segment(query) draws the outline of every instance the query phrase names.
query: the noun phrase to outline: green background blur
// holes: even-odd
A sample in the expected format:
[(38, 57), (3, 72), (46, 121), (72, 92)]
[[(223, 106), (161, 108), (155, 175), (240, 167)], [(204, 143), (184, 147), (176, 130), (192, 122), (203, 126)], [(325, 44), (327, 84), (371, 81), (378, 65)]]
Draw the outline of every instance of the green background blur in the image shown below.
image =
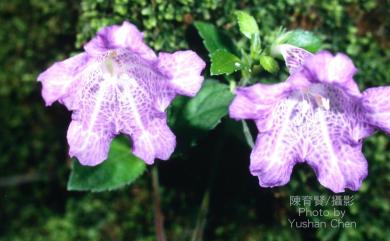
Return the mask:
[[(116, 191), (99, 193), (67, 192), (66, 184), (70, 169), (70, 161), (67, 155), (66, 130), (71, 116), (58, 102), (49, 108), (45, 108), (36, 79), (37, 75), (51, 64), (81, 50), (83, 44), (101, 27), (128, 19), (146, 33), (146, 41), (156, 50), (171, 51), (186, 48), (194, 49), (207, 61), (207, 53), (192, 23), (198, 20), (212, 22), (238, 40), (240, 36), (234, 18), (234, 10), (242, 9), (254, 14), (264, 38), (281, 26), (291, 29), (301, 28), (313, 31), (322, 38), (327, 49), (348, 53), (359, 70), (355, 78), (361, 88), (390, 84), (390, 2), (375, 0), (273, 1), (257, 0), (227, 1), (211, 0), (200, 1), (192, 0), (165, 1), (161, 0), (92, 0), (72, 1), (40, 0), (0, 1), (0, 240), (35, 240), (155, 240), (150, 174), (150, 169), (132, 185)], [(217, 128), (201, 136), (191, 148), (178, 148), (175, 156), (168, 162), (159, 162), (163, 209), (168, 240), (191, 240), (204, 192), (210, 189), (210, 199), (206, 225), (204, 229), (204, 240), (390, 240), (390, 137), (379, 133), (365, 141), (364, 151), (369, 163), (369, 174), (360, 191), (345, 193), (354, 197), (353, 205), (339, 208), (347, 213), (343, 220), (357, 222), (357, 228), (295, 229), (290, 227), (289, 218), (327, 221), (327, 217), (299, 217), (296, 206), (290, 206), (290, 196), (324, 195), (331, 198), (332, 193), (320, 186), (312, 170), (303, 164), (295, 168), (291, 182), (283, 188), (261, 189), (248, 171), (250, 150), (239, 135), (239, 124), (225, 118)], [(178, 132), (178, 140), (185, 139), (187, 133)], [(332, 205), (321, 209), (332, 210)]]

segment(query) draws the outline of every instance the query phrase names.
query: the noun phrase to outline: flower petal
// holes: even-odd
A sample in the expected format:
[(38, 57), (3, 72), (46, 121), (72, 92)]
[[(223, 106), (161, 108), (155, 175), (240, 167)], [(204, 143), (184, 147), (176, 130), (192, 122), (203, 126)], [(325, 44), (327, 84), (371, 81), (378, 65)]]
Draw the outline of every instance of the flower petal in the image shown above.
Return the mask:
[(307, 76), (307, 72), (306, 74), (304, 70), (300, 70), (302, 71), (297, 71), (292, 75), (290, 75), (286, 81), (287, 82), (296, 89), (306, 89), (312, 84)]
[[(277, 148), (273, 146), (277, 140), (273, 133), (264, 133), (258, 135), (256, 143), (254, 148), (251, 154), (251, 158), (250, 171), (253, 176), (257, 176), (259, 180), (259, 185), (263, 187), (271, 187), (280, 186), (284, 185), (289, 182), (294, 165), (299, 161), (298, 156), (295, 149), (293, 145), (284, 145)], [(289, 140), (293, 142), (293, 139)]]
[(107, 159), (110, 146), (113, 136), (112, 134), (107, 134), (104, 129), (95, 130), (87, 127), (82, 122), (77, 120), (73, 120), (70, 124), (67, 135), (67, 139), (70, 147), (69, 152), (69, 156), (71, 157), (75, 156), (79, 161), (82, 165), (93, 166), (97, 165)]
[(176, 143), (176, 139), (174, 135), (168, 127), (166, 121), (166, 117), (156, 117), (149, 122), (145, 128), (139, 132), (132, 135), (133, 145), (133, 154), (145, 161), (148, 164), (153, 164), (155, 158), (158, 158), (162, 160), (168, 160), (175, 148)]
[(113, 79), (106, 76), (102, 76), (101, 69), (92, 68), (87, 71), (84, 71), (81, 77), (83, 81), (73, 95), (75, 96), (72, 106), (73, 111), (72, 116), (72, 121), (69, 127), (67, 137), (70, 148), (69, 153), (70, 156), (76, 156), (79, 161), (84, 165), (97, 165), (106, 159), (112, 138), (118, 133), (118, 129), (115, 116), (116, 116), (115, 104), (116, 100), (116, 88)]
[(292, 45), (288, 44), (283, 44), (278, 47), (278, 48), (282, 55), (285, 61), (285, 62), (290, 74), (292, 74), (299, 70), (302, 66), (305, 61), (308, 57), (314, 55), (304, 49), (296, 47)]
[(107, 158), (109, 147), (113, 137), (121, 133), (129, 135), (132, 139), (134, 154), (143, 159), (147, 163), (152, 164), (155, 158), (166, 160), (171, 156), (176, 144), (175, 137), (167, 125), (165, 110), (177, 94), (193, 96), (198, 92), (203, 81), (201, 73), (206, 64), (192, 51), (180, 51), (172, 54), (162, 53), (158, 59), (153, 51), (143, 42), (143, 34), (133, 25), (125, 21), (121, 26), (116, 25), (107, 27), (100, 30), (95, 38), (85, 45), (86, 53), (56, 64), (40, 75), (38, 79), (43, 85), (43, 95), (48, 105), (57, 99), (69, 109), (73, 111), (71, 124), (68, 130), (69, 154), (77, 157), (83, 165), (97, 165)]
[(160, 90), (161, 91), (158, 91), (155, 99), (154, 106), (158, 111), (163, 112), (165, 111), (172, 101), (177, 95), (169, 86), (162, 86)]
[(353, 79), (353, 77), (357, 70), (352, 61), (349, 57), (341, 53), (339, 53), (334, 56), (328, 51), (322, 51), (308, 58), (304, 65), (304, 69), (303, 72), (305, 73), (308, 80), (314, 83), (324, 83), (335, 84), (351, 95), (356, 96), (362, 96), (357, 85)]
[(308, 164), (313, 167), (319, 181), (322, 185), (337, 193), (345, 191), (345, 187), (355, 191), (359, 189), (363, 180), (367, 174), (367, 162), (361, 151), (362, 146), (361, 142), (350, 142), (353, 138), (352, 133), (347, 133), (336, 119), (332, 122), (329, 121), (329, 117), (321, 116), (318, 118), (321, 123), (320, 127), (312, 131), (313, 138), (311, 139), (312, 147), (306, 158)]
[(130, 49), (131, 51), (140, 55), (145, 59), (150, 60), (156, 59), (156, 56), (152, 49), (145, 44), (143, 40), (143, 34), (138, 30), (136, 26), (126, 21), (125, 20), (121, 26), (115, 25), (110, 26), (102, 28), (92, 40), (85, 44), (84, 48), (88, 54), (93, 55), (98, 55), (105, 52), (109, 50), (124, 48)]
[(361, 108), (360, 104), (355, 98), (351, 98), (340, 89), (332, 88), (323, 88), (324, 92), (323, 96), (330, 99), (330, 104), (329, 109), (323, 108), (315, 108), (312, 119), (312, 125), (307, 127), (307, 132), (304, 133), (309, 144), (307, 150), (303, 156), (307, 163), (312, 166), (320, 183), (334, 192), (342, 192), (347, 188), (354, 190), (358, 190), (363, 180), (367, 174), (367, 163), (361, 151), (362, 143), (362, 139), (372, 134), (372, 128), (364, 123), (361, 114)]
[(361, 144), (354, 146), (342, 143), (337, 143), (337, 141), (332, 144), (339, 149), (332, 152), (328, 152), (327, 147), (323, 146), (323, 148), (318, 147), (313, 149), (313, 150), (307, 158), (307, 162), (314, 170), (320, 183), (331, 190), (336, 193), (344, 192), (346, 188), (356, 191), (359, 189), (368, 172), (368, 167), (367, 162), (361, 150)]
[(158, 59), (158, 68), (161, 73), (170, 78), (169, 86), (177, 93), (182, 95), (193, 96), (198, 92), (201, 86), (204, 79), (201, 75), (202, 70), (205, 68), (205, 63), (195, 52), (191, 51), (178, 51), (172, 54), (166, 53), (160, 53)]
[(142, 66), (133, 63), (124, 65), (124, 73), (120, 78), (116, 80), (118, 87), (117, 88), (118, 94), (116, 95), (118, 108), (116, 120), (117, 120), (118, 131), (131, 137), (133, 144), (133, 153), (147, 163), (152, 164), (156, 158), (167, 160), (174, 150), (176, 144), (175, 137), (168, 127), (166, 121), (166, 114), (164, 111), (166, 107), (175, 95), (170, 89), (169, 84), (169, 80), (163, 75), (146, 65)]
[(230, 117), (237, 120), (246, 119), (262, 119), (266, 117), (272, 109), (272, 107), (285, 97), (288, 93), (290, 89), (289, 83), (283, 82), (285, 83), (275, 84), (270, 85), (268, 84), (256, 84), (249, 87), (245, 87), (237, 88), (235, 92), (235, 97), (229, 107), (229, 113)]
[(265, 187), (271, 187), (285, 185), (290, 179), (292, 170), (295, 164), (300, 161), (299, 140), (299, 133), (296, 132), (297, 128), (291, 128), (291, 121), (290, 117), (295, 111), (297, 100), (293, 99), (289, 99), (282, 102), (274, 108), (271, 118), (272, 127), (266, 131), (259, 129), (260, 133), (258, 135), (255, 146), (251, 154), (251, 159), (250, 170), (253, 176), (258, 176), (260, 186)]
[(390, 135), (390, 103), (389, 99), (390, 93), (390, 86), (386, 86), (384, 87), (380, 87), (370, 88), (363, 92), (362, 104), (367, 118), (368, 123), (384, 131)]
[(328, 70), (328, 77), (327, 77), (329, 82), (342, 82), (342, 83), (350, 81), (357, 71), (357, 70), (352, 61), (347, 55), (341, 53), (337, 53), (334, 57), (332, 55), (332, 58), (329, 63)]
[[(364, 123), (361, 114), (361, 107), (358, 98), (350, 98), (343, 90), (336, 87), (318, 84), (310, 86), (311, 97), (299, 91), (293, 92), (287, 97), (279, 101), (278, 105), (274, 105), (271, 112), (265, 120), (255, 119), (260, 131), (256, 145), (251, 156), (251, 174), (259, 176), (260, 186), (276, 186), (285, 184), (289, 179), (294, 163), (306, 161), (314, 168), (320, 182), (335, 192), (342, 192), (346, 188), (357, 190), (367, 173), (367, 165), (361, 150), (362, 139), (372, 134), (373, 130), (370, 126)], [(330, 104), (325, 106), (316, 102), (315, 96), (330, 100)]]
[(69, 94), (70, 94), (69, 90), (74, 82), (77, 80), (77, 76), (83, 71), (89, 61), (88, 55), (84, 53), (72, 57), (60, 62), (55, 63), (49, 68), (38, 76), (38, 81), (42, 83), (42, 95), (44, 99), (47, 107), (54, 102), (61, 99)]

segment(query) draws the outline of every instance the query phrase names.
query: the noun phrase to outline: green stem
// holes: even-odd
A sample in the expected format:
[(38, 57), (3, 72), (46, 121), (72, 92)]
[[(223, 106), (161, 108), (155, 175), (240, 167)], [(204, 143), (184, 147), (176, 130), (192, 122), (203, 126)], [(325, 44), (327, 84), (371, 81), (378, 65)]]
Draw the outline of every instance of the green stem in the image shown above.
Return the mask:
[[(201, 205), (200, 210), (198, 214), (195, 228), (191, 238), (191, 241), (202, 241), (203, 239), (204, 230), (207, 222), (207, 216), (209, 211), (210, 195), (212, 191), (214, 188), (215, 181), (218, 169), (219, 159), (220, 154), (224, 144), (224, 141), (220, 141), (216, 145), (213, 152), (212, 161), (212, 166), (210, 171), (208, 188), (206, 190), (203, 196)], [(223, 140), (224, 136), (221, 136), (221, 139)]]
[(195, 228), (191, 238), (191, 241), (201, 241), (203, 238), (204, 229), (206, 224), (208, 211), (209, 209), (210, 193), (210, 189), (208, 189), (203, 196), (201, 206), (198, 215)]
[(155, 223), (156, 237), (157, 241), (166, 241), (166, 238), (164, 228), (164, 218), (163, 214), (161, 210), (161, 202), (160, 193), (159, 180), (158, 169), (156, 165), (155, 164), (152, 168), (152, 182), (153, 192), (154, 212)]
[(242, 120), (243, 131), (245, 139), (248, 145), (252, 148), (254, 147), (254, 145), (253, 138), (251, 134), (248, 126), (245, 120)]

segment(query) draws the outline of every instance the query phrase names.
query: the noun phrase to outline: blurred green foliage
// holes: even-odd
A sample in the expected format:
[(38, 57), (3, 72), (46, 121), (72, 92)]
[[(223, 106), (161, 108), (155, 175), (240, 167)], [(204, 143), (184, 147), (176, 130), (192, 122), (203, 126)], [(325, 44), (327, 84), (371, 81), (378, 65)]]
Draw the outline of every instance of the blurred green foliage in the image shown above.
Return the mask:
[[(264, 42), (272, 40), (281, 25), (288, 29), (301, 28), (318, 33), (328, 49), (344, 52), (351, 56), (359, 70), (356, 79), (362, 89), (371, 86), (390, 84), (389, 51), (390, 18), (387, 12), (390, 7), (389, 1), (375, 0), (295, 0), (277, 1), (255, 0), (206, 0), (202, 1), (190, 0), (165, 1), (161, 0), (84, 0), (80, 1), (32, 0), (26, 1), (16, 0), (0, 2), (0, 139), (0, 240), (154, 240), (153, 213), (148, 172), (132, 186), (119, 191), (103, 193), (79, 193), (66, 191), (66, 182), (69, 171), (65, 133), (70, 114), (58, 104), (46, 109), (40, 96), (40, 87), (36, 80), (36, 75), (57, 60), (66, 58), (70, 53), (80, 51), (81, 46), (101, 27), (128, 19), (145, 32), (147, 42), (156, 50), (170, 51), (189, 47), (200, 53), (208, 61), (207, 53), (192, 23), (199, 20), (213, 23), (225, 30), (236, 40), (240, 37), (234, 14), (235, 10), (244, 10), (255, 16)], [(190, 240), (203, 193), (209, 186), (210, 175), (215, 177), (211, 190), (210, 208), (205, 233), (206, 240), (390, 240), (390, 197), (388, 191), (390, 187), (390, 138), (382, 134), (369, 138), (364, 145), (364, 152), (369, 162), (369, 174), (361, 190), (355, 193), (350, 192), (355, 198), (354, 204), (346, 209), (347, 219), (357, 222), (357, 229), (303, 230), (291, 229), (287, 219), (298, 216), (295, 207), (290, 207), (289, 200), (290, 195), (332, 195), (320, 185), (308, 166), (298, 166), (295, 170), (291, 181), (287, 186), (270, 190), (258, 188), (256, 177), (251, 177), (248, 170), (249, 150), (240, 137), (239, 124), (226, 119), (217, 128), (198, 140), (198, 144), (184, 153), (178, 153), (172, 160), (159, 164), (163, 191), (162, 207), (165, 215), (168, 240)], [(223, 145), (222, 151), (214, 154), (217, 145)], [(240, 39), (239, 45), (247, 44), (247, 39)], [(186, 133), (177, 133), (179, 140)], [(270, 78), (266, 75), (259, 78)]]

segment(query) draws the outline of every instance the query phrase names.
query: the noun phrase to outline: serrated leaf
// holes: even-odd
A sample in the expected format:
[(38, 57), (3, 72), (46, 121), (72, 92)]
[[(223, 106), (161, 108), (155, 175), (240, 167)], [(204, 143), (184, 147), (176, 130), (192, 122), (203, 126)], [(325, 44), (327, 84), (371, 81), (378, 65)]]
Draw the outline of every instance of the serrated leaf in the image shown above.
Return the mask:
[(201, 129), (205, 130), (209, 130), (215, 128), (222, 118), (227, 115), (228, 111), (228, 107), (233, 97), (233, 95), (230, 91), (228, 86), (219, 82), (215, 80), (208, 79), (205, 82), (199, 93), (187, 103), (187, 105), (184, 111), (185, 117), (191, 126)]
[(260, 57), (260, 63), (263, 68), (268, 72), (271, 73), (275, 73), (279, 70), (279, 66), (275, 59), (270, 56), (262, 55)]
[(321, 47), (322, 46), (322, 42), (320, 38), (313, 33), (309, 31), (298, 29), (296, 30), (289, 31), (285, 33), (277, 39), (277, 44), (285, 44), (285, 43), (293, 45), (304, 49), (313, 53), (318, 51)]
[(86, 166), (82, 166), (77, 160), (73, 160), (72, 169), (68, 182), (67, 189), (70, 191), (91, 191), (95, 192), (113, 190), (130, 184), (136, 180), (146, 169), (146, 164), (132, 154), (128, 144), (124, 143), (119, 137), (113, 140), (110, 149), (108, 159), (101, 164), (94, 167)]
[(240, 69), (241, 69), (241, 65), (240, 60), (238, 57), (231, 53), (225, 50), (220, 49), (211, 54), (211, 66), (210, 70), (212, 75), (230, 74)]
[(212, 24), (199, 21), (197, 21), (196, 23), (195, 21), (195, 26), (198, 31), (199, 34), (203, 40), (203, 42), (206, 48), (209, 52), (211, 54), (217, 50), (220, 49), (224, 49), (234, 53), (238, 53), (233, 42), (232, 41), (225, 33), (219, 30), (216, 26)]
[(259, 34), (259, 29), (257, 24), (256, 21), (253, 16), (252, 16), (246, 12), (242, 11), (237, 11), (235, 12), (239, 26), (240, 32), (246, 36), (247, 38), (251, 39), (252, 35), (257, 34)]

